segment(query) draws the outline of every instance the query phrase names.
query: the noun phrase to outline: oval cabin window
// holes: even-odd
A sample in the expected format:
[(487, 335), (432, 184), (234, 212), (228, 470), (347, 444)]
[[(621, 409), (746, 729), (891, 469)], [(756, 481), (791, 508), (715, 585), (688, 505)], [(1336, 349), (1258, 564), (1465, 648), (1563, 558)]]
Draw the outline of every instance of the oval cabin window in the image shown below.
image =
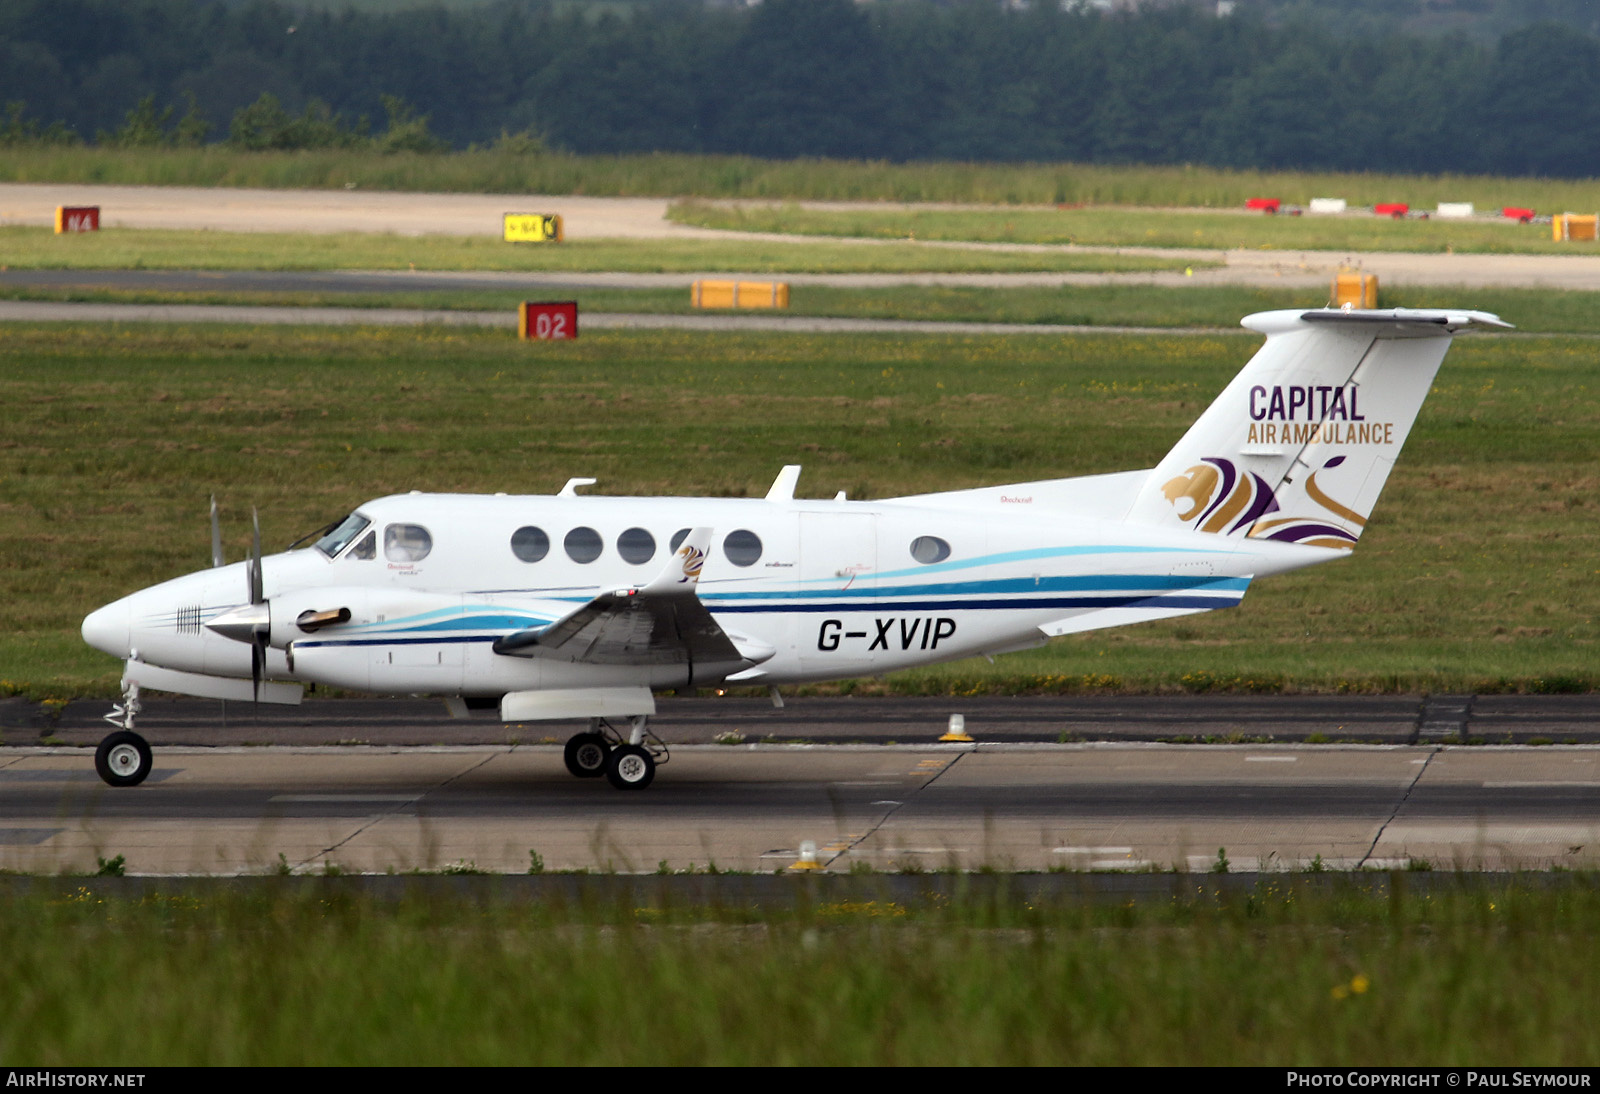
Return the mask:
[(384, 537), (384, 555), (389, 561), (403, 563), (419, 562), (426, 558), (431, 551), (432, 543), (431, 536), (423, 526), (409, 524), (391, 524), (386, 527)]
[(758, 561), (762, 553), (762, 542), (756, 534), (748, 530), (741, 529), (728, 534), (723, 541), (723, 553), (734, 566), (747, 567)]
[(624, 561), (636, 565), (646, 563), (654, 556), (656, 547), (655, 540), (650, 532), (642, 528), (635, 527), (627, 530), (620, 534), (617, 541), (617, 549)]
[(922, 536), (913, 540), (910, 547), (911, 556), (918, 562), (924, 564), (931, 564), (943, 561), (951, 555), (951, 547), (945, 540), (934, 536)]
[(550, 543), (548, 535), (540, 528), (533, 526), (525, 526), (515, 531), (511, 538), (511, 549), (517, 558), (526, 563), (532, 563), (540, 561), (548, 554)]
[(603, 550), (603, 542), (598, 532), (591, 527), (579, 527), (571, 530), (564, 538), (564, 548), (567, 554), (573, 561), (583, 564), (587, 564), (599, 558)]

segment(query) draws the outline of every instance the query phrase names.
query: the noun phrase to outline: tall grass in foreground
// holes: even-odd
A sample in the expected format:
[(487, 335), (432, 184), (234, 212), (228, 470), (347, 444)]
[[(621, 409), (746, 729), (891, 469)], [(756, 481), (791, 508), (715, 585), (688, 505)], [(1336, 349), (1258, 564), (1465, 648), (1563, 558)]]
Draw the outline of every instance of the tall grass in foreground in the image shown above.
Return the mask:
[(1600, 1031), (1590, 1015), (1600, 988), (1600, 894), (1590, 879), (1414, 886), (1399, 874), (1387, 886), (1303, 876), (1270, 880), (1235, 896), (1174, 888), (1172, 896), (1119, 903), (1013, 896), (881, 900), (860, 887), (818, 890), (791, 909), (659, 904), (619, 895), (579, 905), (458, 895), (421, 886), (392, 901), (337, 883), (180, 887), (124, 897), (88, 878), (74, 891), (13, 889), (0, 896), (0, 947), (8, 966), (0, 987), (0, 1065), (924, 1064), (1585, 1065), (1600, 1057)]
[(1169, 167), (1030, 164), (805, 160), (773, 161), (748, 157), (675, 154), (585, 155), (551, 152), (528, 156), (483, 150), (436, 155), (343, 151), (245, 152), (214, 146), (196, 149), (110, 149), (95, 147), (8, 149), (0, 161), (0, 181), (285, 188), (363, 188), (380, 190), (822, 200), (1036, 204), (1072, 203), (1236, 207), (1252, 196), (1271, 196), (1302, 205), (1315, 196), (1343, 197), (1357, 206), (1399, 200), (1430, 209), (1440, 201), (1470, 201), (1488, 209), (1510, 204), (1548, 210), (1594, 208), (1595, 183), (1588, 180), (1229, 170), (1193, 166)]

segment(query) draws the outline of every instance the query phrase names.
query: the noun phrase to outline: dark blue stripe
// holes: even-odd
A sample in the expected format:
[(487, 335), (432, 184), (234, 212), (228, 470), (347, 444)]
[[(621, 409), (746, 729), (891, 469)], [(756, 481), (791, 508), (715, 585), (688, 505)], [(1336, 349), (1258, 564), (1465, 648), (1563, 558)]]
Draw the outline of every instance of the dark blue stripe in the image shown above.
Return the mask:
[(1177, 596), (1153, 594), (1121, 597), (1076, 597), (1017, 600), (975, 600), (885, 601), (877, 603), (858, 603), (746, 605), (707, 604), (714, 613), (781, 613), (864, 612), (1006, 610), (1016, 611), (1041, 608), (1167, 607), (1213, 609), (1236, 606), (1242, 597)]
[(474, 636), (410, 638), (387, 638), (328, 640), (294, 640), (293, 645), (296, 650), (340, 646), (369, 646), (436, 645), (495, 641), (500, 635)]
[(867, 574), (860, 586), (843, 589), (798, 590), (775, 592), (701, 592), (701, 599), (709, 604), (726, 600), (783, 599), (847, 599), (898, 596), (960, 596), (984, 593), (990, 594), (1056, 591), (1124, 591), (1132, 593), (1153, 590), (1221, 591), (1237, 589), (1242, 593), (1249, 585), (1249, 578), (1221, 577), (1203, 579), (1178, 575), (1127, 575), (1108, 574), (1065, 577), (1026, 577), (967, 582), (931, 583), (898, 585), (873, 583)]

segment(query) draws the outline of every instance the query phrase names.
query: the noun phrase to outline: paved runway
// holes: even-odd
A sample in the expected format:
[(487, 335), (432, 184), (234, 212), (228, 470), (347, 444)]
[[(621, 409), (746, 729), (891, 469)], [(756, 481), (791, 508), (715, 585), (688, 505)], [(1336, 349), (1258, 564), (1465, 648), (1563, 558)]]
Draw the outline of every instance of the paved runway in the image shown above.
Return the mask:
[[(98, 740), (105, 703), (71, 703), (54, 723), (18, 699), (0, 706), (6, 748), (0, 748), (0, 870), (94, 870), (97, 860), (123, 854), (132, 873), (254, 874), (278, 868), (373, 872), (467, 868), (521, 874), (537, 852), (546, 868), (639, 872), (696, 867), (765, 872), (787, 869), (810, 840), (826, 869), (1212, 869), (1222, 847), (1232, 870), (1408, 865), (1494, 869), (1600, 866), (1600, 746), (1457, 745), (1458, 740), (1593, 740), (1600, 697), (1188, 697), (1142, 698), (898, 699), (798, 698), (781, 711), (755, 699), (663, 699), (656, 727), (673, 752), (649, 790), (627, 794), (565, 773), (558, 744), (575, 725), (505, 726), (492, 718), (451, 719), (440, 702), (326, 701), (271, 711), (195, 700), (152, 701), (140, 726), (156, 746), (156, 772), (143, 787), (112, 791), (95, 777), (88, 749), (25, 742)], [(975, 745), (936, 744), (951, 711), (964, 712)], [(1307, 738), (1374, 743), (1282, 744)], [(1159, 744), (1161, 738), (1243, 743)]]
[[(1175, 696), (789, 697), (781, 710), (764, 697), (660, 697), (652, 728), (670, 745), (708, 744), (723, 740), (832, 744), (929, 744), (946, 731), (951, 714), (962, 714), (969, 734), (981, 742), (1049, 744), (1083, 742), (1417, 744), (1441, 743), (1600, 744), (1600, 695), (1196, 695)], [(440, 699), (309, 699), (297, 707), (146, 696), (138, 728), (156, 745), (500, 745), (560, 742), (580, 727), (578, 723), (503, 724), (492, 711), (454, 718)], [(108, 700), (79, 700), (58, 710), (16, 698), (0, 700), (0, 745), (54, 743), (93, 746), (107, 731)]]
[(631, 872), (709, 868), (772, 873), (792, 866), (809, 840), (825, 869), (1174, 869), (1205, 872), (1224, 859), (1232, 870), (1425, 866), (1474, 869), (1593, 868), (1600, 864), (1600, 753), (1596, 747), (1029, 745), (937, 746), (711, 746), (678, 747), (649, 790), (635, 794), (567, 775), (557, 747), (163, 749), (148, 783), (116, 791), (98, 782), (84, 753), (29, 748), (0, 751), (0, 869), (42, 872), (95, 869), (97, 860), (122, 855), (132, 874), (223, 874), (338, 869), (359, 872), (464, 869), (523, 874), (537, 856), (543, 868)]

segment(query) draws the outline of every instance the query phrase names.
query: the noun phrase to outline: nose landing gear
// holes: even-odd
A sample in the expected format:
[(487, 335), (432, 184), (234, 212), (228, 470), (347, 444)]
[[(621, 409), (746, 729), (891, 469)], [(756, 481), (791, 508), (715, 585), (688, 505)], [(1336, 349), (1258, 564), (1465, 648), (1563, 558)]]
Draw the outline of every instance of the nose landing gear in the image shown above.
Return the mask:
[(124, 684), (122, 703), (105, 716), (105, 720), (120, 729), (102, 739), (96, 751), (95, 764), (97, 774), (109, 785), (115, 787), (130, 787), (142, 783), (150, 774), (153, 764), (152, 751), (143, 737), (133, 731), (135, 718), (142, 708), (139, 698), (139, 684), (130, 681)]

